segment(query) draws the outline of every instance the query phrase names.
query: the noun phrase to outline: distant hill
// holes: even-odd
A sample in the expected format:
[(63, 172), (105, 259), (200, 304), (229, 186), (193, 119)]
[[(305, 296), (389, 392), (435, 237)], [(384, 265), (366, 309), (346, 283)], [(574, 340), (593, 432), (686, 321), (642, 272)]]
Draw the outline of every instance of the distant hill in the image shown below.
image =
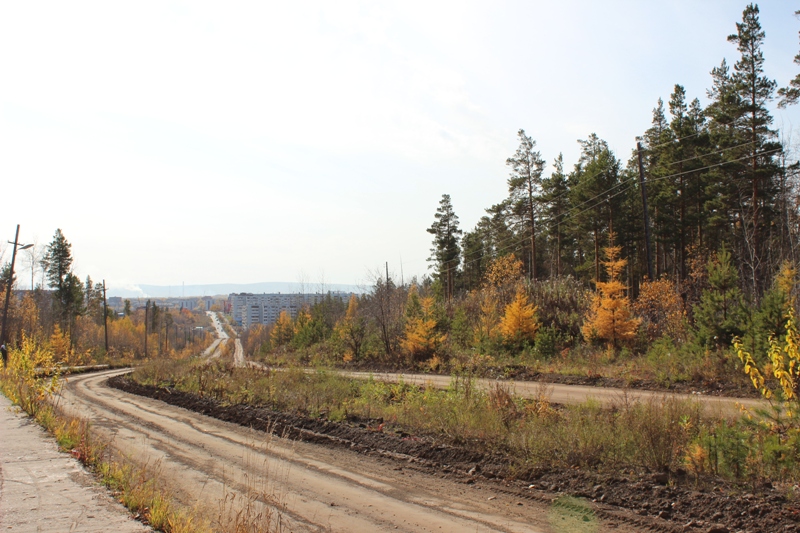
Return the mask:
[[(177, 285), (171, 286), (149, 285), (143, 284), (118, 288), (109, 288), (108, 296), (117, 296), (125, 298), (135, 298), (148, 297), (159, 298), (170, 297), (174, 298), (187, 297), (217, 296), (243, 292), (254, 293), (296, 293), (300, 292), (309, 293), (320, 292), (319, 284), (309, 283), (303, 285), (299, 283), (285, 282), (261, 282), (263, 283), (237, 284)], [(335, 291), (352, 292), (359, 293), (363, 291), (361, 287), (354, 285), (332, 284), (324, 284), (324, 292)]]

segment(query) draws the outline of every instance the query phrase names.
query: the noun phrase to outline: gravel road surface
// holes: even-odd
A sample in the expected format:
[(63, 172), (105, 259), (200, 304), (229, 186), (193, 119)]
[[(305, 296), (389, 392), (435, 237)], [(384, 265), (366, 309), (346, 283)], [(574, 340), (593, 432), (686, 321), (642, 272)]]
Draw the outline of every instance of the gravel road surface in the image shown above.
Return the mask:
[[(184, 504), (197, 508), (212, 520), (222, 521), (231, 514), (221, 509), (221, 501), (245, 510), (238, 516), (257, 517), (264, 522), (266, 516), (285, 531), (523, 532), (546, 533), (562, 531), (553, 524), (553, 509), (545, 503), (514, 497), (488, 482), (467, 483), (415, 468), (413, 464), (385, 458), (361, 455), (350, 451), (268, 436), (265, 432), (240, 427), (153, 400), (106, 387), (103, 381), (121, 371), (109, 371), (96, 374), (71, 377), (63, 393), (62, 404), (89, 419), (95, 429), (104, 432), (113, 445), (134, 457), (158, 466), (160, 474)], [(637, 530), (623, 523), (599, 524), (585, 531), (612, 531), (630, 533)]]

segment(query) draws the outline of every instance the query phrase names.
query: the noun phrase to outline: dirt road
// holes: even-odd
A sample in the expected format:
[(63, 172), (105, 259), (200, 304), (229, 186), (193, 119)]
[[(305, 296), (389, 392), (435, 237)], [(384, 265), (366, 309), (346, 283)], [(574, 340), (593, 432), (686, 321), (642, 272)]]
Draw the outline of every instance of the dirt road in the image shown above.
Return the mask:
[[(563, 404), (573, 404), (592, 399), (604, 405), (618, 404), (627, 400), (646, 400), (650, 398), (659, 399), (666, 396), (671, 396), (699, 401), (708, 415), (720, 415), (730, 416), (740, 414), (740, 405), (749, 409), (758, 408), (766, 409), (769, 402), (759, 399), (737, 398), (718, 396), (685, 394), (634, 389), (624, 389), (576, 385), (553, 384), (542, 382), (484, 379), (476, 379), (476, 385), (483, 389), (489, 389), (499, 384), (508, 388), (521, 397), (532, 398), (544, 395), (552, 402)], [(409, 384), (424, 385), (431, 384), (438, 388), (445, 388), (450, 384), (452, 377), (430, 374), (406, 374), (375, 372), (341, 372), (341, 374), (352, 378), (365, 379), (372, 377), (376, 380), (394, 382), (401, 380)]]
[[(272, 522), (284, 531), (296, 531), (519, 532), (557, 533), (574, 530), (559, 506), (548, 506), (548, 494), (530, 500), (485, 480), (465, 484), (463, 475), (451, 476), (445, 473), (434, 475), (414, 464), (301, 442), (267, 437), (264, 432), (246, 429), (147, 398), (132, 395), (104, 386), (105, 379), (121, 371), (111, 371), (69, 378), (60, 404), (89, 419), (97, 430), (104, 432), (113, 445), (131, 456), (158, 465), (161, 475), (185, 504), (202, 510), (213, 521), (224, 521), (224, 516), (234, 516), (242, 503), (248, 510), (238, 515), (241, 521), (246, 517)], [(639, 529), (624, 522), (596, 523), (583, 517), (580, 531), (634, 532)], [(233, 503), (233, 515), (224, 508)]]

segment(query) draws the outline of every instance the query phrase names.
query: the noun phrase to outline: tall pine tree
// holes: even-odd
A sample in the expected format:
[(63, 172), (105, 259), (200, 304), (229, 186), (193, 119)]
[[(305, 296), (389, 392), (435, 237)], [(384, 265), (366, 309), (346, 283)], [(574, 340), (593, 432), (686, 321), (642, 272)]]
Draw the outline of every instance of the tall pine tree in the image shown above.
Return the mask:
[(463, 232), (459, 227), (459, 220), (453, 209), (450, 195), (444, 193), (435, 215), (435, 220), (427, 232), (434, 235), (433, 246), (429, 260), (433, 262), (437, 271), (437, 275), (443, 287), (445, 299), (449, 301), (454, 293), (456, 276), (460, 261), (461, 253), (459, 238)]
[(518, 133), (520, 144), (514, 156), (507, 159), (506, 164), (512, 169), (508, 180), (509, 198), (509, 204), (520, 225), (530, 237), (530, 252), (529, 275), (532, 280), (537, 278), (536, 228), (537, 208), (540, 200), (543, 173), (545, 162), (538, 151), (534, 150), (536, 143), (521, 128)]

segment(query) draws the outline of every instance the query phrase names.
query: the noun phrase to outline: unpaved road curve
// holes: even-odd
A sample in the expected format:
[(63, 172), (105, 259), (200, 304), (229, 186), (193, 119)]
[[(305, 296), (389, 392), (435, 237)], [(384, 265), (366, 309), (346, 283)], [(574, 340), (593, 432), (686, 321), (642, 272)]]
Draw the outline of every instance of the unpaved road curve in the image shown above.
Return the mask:
[[(220, 513), (220, 502), (235, 495), (237, 502), (246, 500), (248, 494), (278, 506), (282, 531), (391, 532), (558, 532), (548, 525), (549, 508), (546, 504), (509, 495), (498, 490), (498, 486), (481, 480), (472, 485), (427, 473), (411, 464), (300, 442), (292, 442), (220, 421), (154, 400), (129, 394), (105, 386), (105, 379), (122, 372), (117, 370), (71, 377), (64, 389), (61, 405), (90, 420), (96, 430), (103, 432), (114, 446), (136, 458), (159, 465), (161, 475), (185, 504), (203, 510), (213, 521)], [(630, 533), (638, 529), (624, 524), (599, 524), (599, 531)], [(257, 501), (250, 515), (266, 511)]]
[[(620, 404), (626, 401), (646, 401), (651, 398), (657, 400), (667, 397), (672, 397), (696, 401), (702, 405), (707, 414), (729, 416), (741, 414), (740, 405), (750, 409), (767, 409), (769, 404), (766, 400), (706, 395), (699, 395), (631, 389), (625, 389), (576, 385), (555, 384), (543, 382), (485, 379), (475, 379), (476, 385), (483, 389), (490, 389), (498, 384), (508, 388), (520, 397), (535, 398), (542, 395), (552, 402), (564, 404), (573, 404), (592, 399), (603, 405)], [(444, 388), (450, 385), (452, 377), (432, 374), (407, 374), (376, 372), (350, 372), (342, 371), (342, 375), (353, 378), (364, 379), (372, 378), (381, 381), (396, 382), (401, 380), (409, 384), (421, 385), (431, 384), (438, 388)]]

